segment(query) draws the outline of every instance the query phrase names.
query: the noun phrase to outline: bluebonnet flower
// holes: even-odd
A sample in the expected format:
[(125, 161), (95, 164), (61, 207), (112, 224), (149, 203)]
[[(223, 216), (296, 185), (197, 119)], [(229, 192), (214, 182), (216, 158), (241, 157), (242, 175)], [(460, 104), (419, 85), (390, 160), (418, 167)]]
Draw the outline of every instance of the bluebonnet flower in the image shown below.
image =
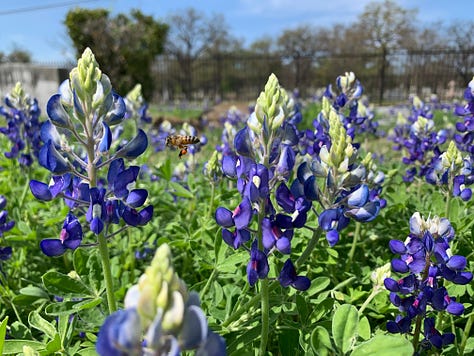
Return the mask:
[(447, 194), (451, 194), (455, 197), (459, 197), (464, 201), (469, 201), (473, 193), (470, 187), (474, 182), (474, 177), (472, 165), (473, 158), (468, 156), (462, 158), (462, 153), (458, 150), (454, 141), (451, 141), (447, 150), (432, 160), (431, 165), (427, 171), (426, 176), (426, 181), (431, 184), (440, 186)]
[[(272, 74), (258, 99), (254, 110), (247, 120), (247, 125), (235, 134), (232, 146), (227, 143), (223, 145), (222, 171), (226, 177), (238, 180), (236, 185), (241, 197), (241, 202), (234, 211), (219, 206), (215, 213), (216, 222), (222, 227), (222, 238), (232, 249), (245, 248), (250, 254), (250, 260), (247, 266), (247, 277), (250, 285), (254, 286), (259, 279), (267, 278), (269, 270), (269, 256), (278, 251), (283, 254), (291, 254), (291, 242), (295, 229), (303, 227), (307, 218), (307, 213), (311, 207), (311, 202), (299, 191), (287, 187), (286, 183), (295, 165), (297, 147), (299, 139), (296, 124), (301, 118), (293, 101), (279, 84), (277, 78)], [(256, 234), (253, 226), (256, 215), (260, 216), (256, 227), (260, 233)], [(287, 283), (295, 288), (301, 288), (300, 283)], [(229, 130), (224, 138), (228, 139)], [(286, 279), (282, 279), (282, 283), (286, 283)], [(248, 242), (252, 247), (247, 247)]]
[(48, 256), (57, 256), (61, 255), (68, 249), (76, 249), (80, 244), (82, 240), (83, 236), (82, 227), (79, 221), (72, 213), (68, 213), (68, 214), (63, 224), (59, 239), (43, 239), (40, 244), (40, 247), (44, 254)]
[(411, 323), (415, 320), (424, 319), (424, 332), (425, 340), (421, 345), (426, 348), (433, 346), (440, 348), (454, 341), (454, 335), (450, 333), (441, 334), (435, 327), (434, 320), (437, 311), (446, 311), (453, 315), (461, 315), (465, 307), (453, 297), (449, 296), (446, 289), (443, 285), (443, 280), (462, 285), (469, 284), (473, 277), (472, 273), (464, 271), (466, 264), (465, 256), (451, 255), (450, 242), (454, 239), (455, 233), (448, 219), (435, 217), (431, 219), (424, 220), (418, 212), (410, 218), (410, 233), (405, 242), (394, 240), (390, 241), (389, 246), (392, 252), (401, 256), (392, 260), (392, 269), (397, 273), (410, 273), (398, 281), (392, 278), (386, 278), (384, 282), (385, 286), (390, 292), (390, 300), (403, 313), (394, 320), (387, 322), (387, 330), (392, 333), (409, 333), (411, 329)]
[(0, 106), (0, 115), (4, 116), (6, 120), (7, 126), (0, 128), (0, 132), (8, 137), (12, 145), (11, 150), (5, 153), (5, 157), (12, 159), (17, 159), (21, 166), (30, 166), (39, 155), (39, 150), (41, 145), (40, 130), (41, 125), (40, 118), (40, 111), (37, 100), (30, 97), (23, 89), (19, 81), (9, 94), (4, 99), (5, 106)]
[(310, 280), (306, 277), (302, 276), (298, 276), (296, 273), (295, 267), (290, 259), (285, 261), (284, 266), (279, 275), (278, 279), (283, 287), (292, 286), (297, 289), (303, 291), (308, 289), (310, 285)]
[[(8, 213), (6, 210), (2, 210), (6, 207), (7, 201), (6, 197), (0, 194), (0, 242), (3, 238), (3, 234), (13, 228), (16, 223), (12, 220), (8, 221)], [(8, 246), (0, 246), (0, 272), (1, 270), (1, 261), (4, 261), (10, 259), (12, 255), (12, 247)]]
[(163, 244), (157, 249), (151, 264), (140, 278), (140, 282), (129, 289), (125, 298), (125, 309), (117, 311), (108, 317), (100, 329), (96, 346), (96, 350), (100, 356), (111, 355), (145, 355), (151, 352), (155, 355), (179, 355), (182, 351), (196, 350), (196, 355), (226, 355), (226, 345), (223, 338), (209, 329), (205, 315), (201, 308), (198, 294), (194, 292), (188, 292), (184, 283), (180, 280), (173, 267), (170, 248), (167, 244)]
[[(370, 222), (378, 215), (381, 207), (385, 206), (385, 200), (380, 199), (381, 186), (384, 179), (383, 173), (377, 171), (371, 155), (369, 153), (361, 164), (357, 164), (357, 150), (341, 121), (341, 117), (333, 107), (328, 107), (326, 115), (330, 121), (327, 136), (327, 142), (319, 150), (319, 154), (310, 162), (303, 162), (297, 169), (297, 179), (292, 183), (299, 187), (294, 190), (301, 191), (306, 199), (318, 202), (323, 210), (319, 215), (318, 221), (320, 226), (326, 233), (326, 237), (331, 247), (339, 241), (341, 231), (348, 226), (351, 218), (361, 222)], [(319, 186), (318, 177), (323, 183), (323, 190)]]
[(471, 156), (474, 155), (474, 77), (468, 84), (467, 88), (465, 89), (464, 96), (467, 102), (464, 106), (456, 106), (454, 113), (464, 120), (456, 123), (456, 128), (458, 132), (454, 134), (454, 139), (460, 150), (469, 153)]
[[(145, 189), (135, 189), (131, 187), (138, 178), (140, 166), (125, 167), (125, 159), (133, 159), (141, 155), (147, 148), (148, 140), (143, 130), (138, 129), (135, 137), (124, 143), (114, 142), (111, 127), (118, 125), (123, 121), (126, 109), (124, 101), (120, 96), (113, 92), (109, 78), (101, 72), (90, 49), (86, 49), (75, 68), (70, 72), (70, 79), (60, 84), (59, 93), (52, 96), (47, 103), (47, 112), (49, 119), (42, 125), (40, 134), (44, 144), (39, 153), (39, 163), (53, 173), (51, 183), (47, 184), (36, 180), (30, 180), (30, 190), (37, 199), (47, 201), (60, 197), (64, 199), (71, 211), (67, 216), (59, 239), (44, 239), (40, 245), (44, 253), (50, 256), (59, 256), (68, 249), (74, 249), (80, 246), (83, 234), (80, 220), (86, 211), (85, 217), (91, 231), (97, 235), (105, 233), (108, 237), (110, 225), (124, 222), (129, 226), (143, 226), (152, 218), (154, 208), (150, 205), (138, 210), (145, 204), (148, 194)], [(108, 166), (107, 177), (102, 173)]]
[(434, 127), (433, 114), (418, 97), (414, 97), (413, 102), (413, 108), (410, 116), (402, 123), (403, 116), (399, 117), (399, 122), (394, 129), (394, 133), (389, 138), (396, 143), (393, 147), (396, 150), (406, 150), (406, 155), (401, 159), (404, 164), (410, 166), (403, 177), (404, 182), (412, 182), (415, 177), (425, 177), (430, 167), (432, 160), (440, 155), (440, 146), (446, 142), (449, 134), (447, 130), (443, 129), (436, 132)]

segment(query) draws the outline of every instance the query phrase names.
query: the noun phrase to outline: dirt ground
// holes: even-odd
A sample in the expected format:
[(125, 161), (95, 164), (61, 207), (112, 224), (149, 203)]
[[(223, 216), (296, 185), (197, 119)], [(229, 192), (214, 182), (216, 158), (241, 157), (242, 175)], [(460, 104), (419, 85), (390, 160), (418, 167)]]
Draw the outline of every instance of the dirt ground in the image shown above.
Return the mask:
[[(204, 129), (204, 126), (211, 127), (215, 127), (220, 126), (220, 119), (226, 115), (227, 111), (234, 107), (238, 110), (244, 115), (249, 114), (249, 105), (252, 105), (252, 103), (244, 101), (223, 101), (203, 112), (200, 116), (196, 117), (192, 117), (185, 121), (200, 130)], [(175, 117), (171, 116), (162, 116), (153, 118), (153, 124), (157, 127), (165, 120), (169, 121), (173, 125), (180, 125), (184, 122), (182, 118)]]
[(209, 110), (202, 115), (210, 122), (219, 122), (220, 118), (224, 117), (231, 107), (234, 107), (242, 113), (247, 114), (249, 110), (250, 103), (246, 101), (224, 101), (214, 106)]

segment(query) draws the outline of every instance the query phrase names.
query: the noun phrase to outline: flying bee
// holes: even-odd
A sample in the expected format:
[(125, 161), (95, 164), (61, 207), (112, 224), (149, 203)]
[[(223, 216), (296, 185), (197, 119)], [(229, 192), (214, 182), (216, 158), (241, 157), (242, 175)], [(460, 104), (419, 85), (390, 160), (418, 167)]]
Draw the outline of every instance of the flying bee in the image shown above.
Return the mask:
[(172, 146), (176, 147), (180, 149), (179, 158), (180, 158), (187, 153), (188, 147), (188, 146), (192, 144), (196, 144), (200, 143), (200, 142), (199, 138), (195, 136), (185, 135), (171, 135), (166, 138), (166, 145), (171, 147)]

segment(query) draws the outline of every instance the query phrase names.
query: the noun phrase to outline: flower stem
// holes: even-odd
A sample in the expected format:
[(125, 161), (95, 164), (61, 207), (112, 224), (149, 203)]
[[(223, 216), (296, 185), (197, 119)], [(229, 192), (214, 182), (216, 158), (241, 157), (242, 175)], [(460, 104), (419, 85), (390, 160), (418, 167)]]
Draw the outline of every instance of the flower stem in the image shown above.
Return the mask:
[[(222, 324), (223, 327), (227, 327), (232, 323), (239, 319), (245, 312), (247, 312), (259, 302), (261, 298), (261, 294), (257, 294), (241, 307), (227, 318)], [(268, 292), (269, 293), (276, 289), (280, 285), (278, 281), (274, 281), (268, 285)]]
[(445, 218), (450, 219), (450, 212), (451, 192), (449, 191), (447, 191), (446, 195), (445, 212)]
[(368, 305), (372, 300), (372, 299), (381, 291), (375, 288), (374, 288), (371, 293), (362, 305), (358, 311), (359, 315), (362, 315), (363, 312)]
[(261, 333), (259, 355), (262, 356), (266, 354), (266, 347), (268, 339), (269, 329), (269, 283), (267, 277), (261, 281), (261, 292), (260, 290), (261, 298), (261, 312), (262, 316)]
[(311, 254), (318, 241), (320, 236), (321, 236), (322, 230), (319, 226), (317, 229), (313, 230), (313, 234), (311, 239), (308, 243), (305, 249), (297, 260), (296, 259), (295, 266), (298, 266), (297, 267), (304, 263), (306, 260)]
[(204, 287), (201, 291), (200, 294), (201, 301), (206, 294), (211, 284), (214, 280), (217, 274), (217, 270), (218, 269), (214, 268)]
[(101, 257), (103, 270), (107, 296), (108, 306), (110, 314), (111, 314), (117, 310), (117, 307), (114, 294), (113, 283), (111, 269), (110, 264), (109, 253), (107, 244), (107, 240), (102, 233), (98, 235), (99, 250)]
[[(259, 354), (261, 356), (265, 355), (266, 351), (266, 347), (268, 339), (269, 327), (269, 301), (268, 278), (261, 279), (261, 287), (260, 291), (261, 301), (261, 332)], [(258, 226), (259, 248), (262, 247), (263, 249), (263, 239), (262, 222), (265, 215), (265, 202), (260, 202), (260, 210), (258, 216)]]
[(421, 331), (422, 315), (418, 315), (416, 318), (415, 330), (413, 335), (413, 339), (412, 343), (414, 348), (415, 353), (418, 349), (419, 339)]
[(465, 327), (461, 343), (459, 347), (459, 355), (461, 356), (465, 353), (464, 352), (468, 338), (470, 335), (470, 331), (474, 321), (474, 314), (471, 314), (465, 326)]
[(209, 205), (208, 215), (207, 213), (208, 218), (210, 218), (212, 214), (213, 210), (213, 206), (215, 195), (215, 183), (213, 182), (211, 182), (211, 195)]
[(355, 252), (357, 243), (359, 239), (360, 233), (361, 223), (357, 221), (356, 223), (355, 230), (353, 237), (353, 239), (351, 249), (348, 255), (348, 259), (347, 261), (348, 263), (346, 265), (347, 267), (351, 265)]

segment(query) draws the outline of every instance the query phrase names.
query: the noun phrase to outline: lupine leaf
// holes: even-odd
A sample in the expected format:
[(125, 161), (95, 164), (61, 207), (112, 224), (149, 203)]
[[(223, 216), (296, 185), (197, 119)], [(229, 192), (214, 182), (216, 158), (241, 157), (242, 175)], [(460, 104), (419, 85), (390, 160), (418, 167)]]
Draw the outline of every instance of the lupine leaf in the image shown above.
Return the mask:
[(354, 348), (353, 353), (352, 351), (351, 356), (359, 356), (372, 355), (376, 354), (378, 356), (405, 355), (412, 355), (414, 350), (413, 351), (413, 346), (409, 340), (402, 336), (377, 335), (368, 341), (361, 344)]
[(3, 354), (3, 348), (5, 339), (7, 323), (8, 323), (8, 316), (4, 318), (0, 325), (0, 354)]
[(44, 344), (40, 342), (29, 340), (6, 340), (4, 346), (2, 355), (6, 355), (17, 354), (22, 353), (24, 345), (30, 347), (36, 351), (40, 350), (45, 348)]
[(333, 348), (330, 338), (329, 332), (325, 328), (321, 326), (317, 326), (312, 332), (310, 342), (311, 346), (316, 354), (323, 356), (328, 355)]
[(90, 289), (80, 281), (72, 278), (64, 274), (54, 271), (50, 271), (42, 276), (42, 279), (46, 289), (52, 294), (63, 297), (70, 297), (83, 298), (91, 295)]
[(357, 331), (358, 327), (358, 313), (356, 308), (353, 305), (345, 304), (342, 305), (335, 311), (332, 322), (332, 332), (335, 344), (344, 353), (348, 352), (353, 344), (353, 340), (356, 336)]
[(57, 334), (56, 328), (54, 327), (52, 323), (51, 323), (45, 319), (36, 311), (32, 311), (29, 315), (28, 317), (28, 321), (30, 326), (39, 330), (43, 332), (50, 339), (54, 339)]

